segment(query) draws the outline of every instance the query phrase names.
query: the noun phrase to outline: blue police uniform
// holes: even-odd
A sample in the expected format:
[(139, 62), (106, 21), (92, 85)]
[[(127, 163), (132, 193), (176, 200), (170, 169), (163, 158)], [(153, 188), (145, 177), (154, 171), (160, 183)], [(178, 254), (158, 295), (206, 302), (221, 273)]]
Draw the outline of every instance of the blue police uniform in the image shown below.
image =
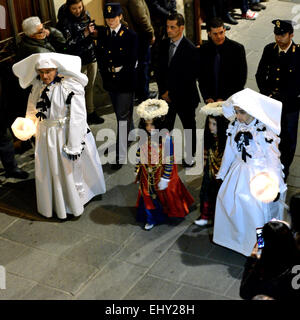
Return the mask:
[[(127, 138), (130, 130), (134, 129), (133, 120), (133, 115), (134, 93), (136, 85), (136, 72), (137, 62), (138, 42), (136, 33), (125, 26), (122, 23), (117, 33), (113, 34), (110, 28), (102, 26), (98, 27), (98, 34), (96, 52), (97, 60), (99, 68), (103, 81), (103, 88), (109, 92), (118, 123), (117, 139), (116, 144), (116, 164), (112, 165), (112, 169), (118, 169), (126, 162), (127, 154)], [(104, 9), (104, 18), (113, 18), (120, 15), (122, 11), (119, 3), (107, 3)], [(127, 129), (127, 136), (120, 134), (120, 127), (126, 125)]]
[[(284, 166), (285, 180), (289, 173), (289, 168), (293, 160), (296, 148), (299, 112), (300, 108), (300, 46), (292, 42), (286, 53), (280, 52), (278, 44), (274, 42), (267, 45), (264, 49), (262, 57), (259, 63), (256, 75), (256, 79), (258, 87), (261, 93), (283, 102), (281, 122), (281, 132), (280, 136), (281, 140), (279, 147), (281, 154), (281, 161)], [(292, 24), (290, 22), (277, 19), (272, 22), (275, 24), (274, 34), (284, 34), (288, 32), (293, 32)]]
[[(131, 92), (135, 91), (136, 81), (137, 48), (138, 46), (136, 33), (123, 25), (121, 27), (117, 34), (113, 36), (109, 27), (104, 27), (102, 26), (98, 27), (98, 40), (96, 53), (100, 72), (103, 80), (104, 89), (110, 92)], [(118, 67), (122, 67), (120, 71), (118, 71)]]

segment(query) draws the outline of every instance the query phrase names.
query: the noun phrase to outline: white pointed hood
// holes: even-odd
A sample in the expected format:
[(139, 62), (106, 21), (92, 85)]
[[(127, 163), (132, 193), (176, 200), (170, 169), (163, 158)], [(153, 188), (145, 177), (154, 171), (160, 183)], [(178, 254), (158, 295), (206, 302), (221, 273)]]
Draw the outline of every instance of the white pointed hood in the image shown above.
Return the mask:
[(224, 102), (222, 106), (223, 110), (224, 116), (230, 120), (232, 120), (235, 116), (234, 105), (239, 107), (255, 118), (259, 120), (272, 130), (275, 134), (279, 135), (281, 130), (281, 121), (282, 103), (279, 101), (259, 93), (251, 89), (247, 88), (234, 94)]
[(47, 68), (58, 68), (58, 73), (67, 76), (73, 77), (84, 86), (88, 83), (88, 79), (85, 74), (81, 73), (81, 61), (80, 57), (76, 56), (57, 53), (40, 53), (38, 54), (33, 54), (30, 56), (13, 65), (12, 69), (14, 73), (19, 79), (20, 86), (23, 88), (27, 88), (31, 84), (38, 74), (36, 69)]

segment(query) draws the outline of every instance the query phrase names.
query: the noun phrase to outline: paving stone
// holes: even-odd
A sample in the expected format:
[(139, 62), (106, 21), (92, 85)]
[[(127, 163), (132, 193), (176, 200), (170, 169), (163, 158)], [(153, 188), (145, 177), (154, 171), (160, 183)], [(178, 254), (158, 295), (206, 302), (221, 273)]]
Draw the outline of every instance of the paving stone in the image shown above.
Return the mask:
[(249, 88), (256, 91), (259, 91), (257, 85), (256, 80), (252, 79), (248, 79), (246, 83), (245, 88)]
[(6, 212), (9, 210), (13, 212), (21, 212), (21, 216), (25, 212), (36, 215), (38, 218), (38, 214), (36, 205), (36, 201), (35, 184), (34, 179), (31, 179), (20, 181), (13, 179), (18, 182), (8, 182), (1, 188), (0, 193), (4, 194), (1, 198), (0, 205), (1, 211)]
[(72, 300), (72, 295), (56, 290), (55, 289), (39, 285), (36, 285), (28, 292), (23, 296), (22, 295), (22, 300)]
[(0, 265), (6, 267), (11, 261), (15, 261), (23, 252), (27, 250), (27, 248), (21, 244), (16, 243), (3, 238), (0, 238)]
[(246, 257), (236, 252), (221, 246), (217, 245), (215, 245), (215, 246), (212, 250), (208, 255), (207, 257), (214, 260), (221, 262), (230, 264), (242, 267), (243, 268), (245, 264), (246, 260)]
[(121, 299), (128, 293), (129, 289), (135, 285), (137, 281), (141, 278), (146, 271), (146, 269), (123, 261), (115, 260), (106, 265), (103, 269), (95, 278), (91, 280), (88, 284), (76, 297), (76, 299), (83, 300), (117, 300)]
[(239, 267), (227, 265), (223, 262), (218, 263), (214, 261), (188, 254), (169, 251), (150, 269), (148, 274), (184, 284), (188, 284), (215, 292), (219, 294), (223, 294), (233, 282), (236, 277), (240, 274), (241, 268)]
[(36, 282), (26, 279), (10, 273), (6, 272), (6, 289), (0, 290), (0, 300), (19, 300), (23, 299), (23, 296), (33, 288), (36, 284)]
[(244, 300), (240, 297), (239, 293), (240, 287), (241, 278), (242, 274), (242, 272), (239, 277), (240, 279), (235, 280), (231, 287), (226, 291), (225, 295), (229, 298), (239, 300)]
[(135, 223), (135, 212), (134, 208), (123, 207), (119, 207), (111, 205), (101, 205), (95, 202), (90, 204), (88, 209), (78, 221), (68, 221), (64, 223), (65, 227), (80, 231), (93, 237), (108, 240), (118, 244), (122, 244), (126, 241), (139, 230), (139, 226)]
[(149, 232), (142, 230), (136, 234), (124, 248), (117, 254), (116, 259), (122, 260), (141, 266), (147, 267), (154, 263), (172, 244), (175, 241), (179, 234), (183, 232), (188, 226), (188, 222), (183, 222), (176, 227), (167, 225), (160, 225), (156, 226)]
[(65, 252), (64, 257), (70, 260), (80, 263), (91, 265), (99, 269), (101, 267), (108, 262), (111, 256), (112, 256), (119, 250), (120, 246), (112, 242), (87, 236), (87, 237), (83, 239), (71, 248)]
[(15, 260), (7, 264), (6, 269), (7, 271), (48, 286), (66, 291), (75, 294), (78, 289), (92, 276), (96, 273), (97, 269), (89, 265), (76, 263), (66, 259), (44, 253), (38, 250), (30, 248), (26, 250)]
[(211, 241), (208, 230), (197, 226), (192, 224), (185, 233), (178, 238), (176, 242), (171, 249), (174, 250), (195, 255), (201, 257), (206, 257), (211, 251), (215, 246)]
[(11, 224), (19, 218), (12, 216), (11, 216), (7, 214), (0, 212), (0, 234)]
[(2, 232), (2, 237), (24, 244), (28, 246), (38, 248), (57, 255), (61, 255), (63, 253), (78, 242), (85, 237), (84, 233), (79, 232), (69, 229), (64, 228), (64, 226), (60, 224), (34, 221), (29, 221), (19, 220), (9, 228), (3, 233)]
[(147, 275), (141, 279), (130, 291), (124, 298), (124, 300), (169, 300), (172, 296), (175, 291), (180, 287), (180, 285), (169, 281), (151, 276)]
[(201, 289), (188, 286), (182, 286), (176, 293), (176, 294), (172, 296), (172, 300), (223, 300), (230, 300), (230, 299), (224, 296), (215, 294), (215, 293), (207, 291)]

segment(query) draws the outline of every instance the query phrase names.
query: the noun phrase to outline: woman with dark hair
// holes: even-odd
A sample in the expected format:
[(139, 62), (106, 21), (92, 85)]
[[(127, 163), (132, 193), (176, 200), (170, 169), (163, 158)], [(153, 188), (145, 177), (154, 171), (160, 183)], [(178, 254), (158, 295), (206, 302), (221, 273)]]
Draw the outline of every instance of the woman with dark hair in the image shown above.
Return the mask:
[(93, 99), (93, 90), (97, 72), (97, 64), (96, 59), (94, 39), (95, 28), (88, 11), (85, 10), (82, 0), (67, 0), (65, 4), (60, 7), (58, 13), (58, 20), (57, 27), (63, 34), (67, 42), (67, 54), (76, 55), (81, 58), (82, 66), (82, 73), (86, 74), (88, 78), (88, 83), (85, 89), (85, 94), (87, 113), (87, 119), (89, 124), (99, 124), (104, 122), (104, 119), (100, 118), (96, 113)]
[(279, 220), (274, 220), (265, 224), (262, 230), (262, 234), (264, 241), (264, 246), (259, 257), (257, 242), (255, 245), (251, 254), (247, 259), (240, 287), (240, 296), (244, 299), (250, 299), (259, 294), (267, 295), (275, 299), (294, 299), (300, 296), (300, 291), (293, 287), (293, 279), (296, 275), (293, 271), (293, 267), (300, 264), (300, 253), (296, 246), (295, 240), (291, 231), (287, 223)]
[(221, 181), (216, 179), (216, 175), (219, 171), (226, 142), (226, 131), (229, 122), (223, 115), (221, 103), (211, 103), (201, 109), (201, 113), (207, 115), (205, 124), (204, 135), (204, 172), (200, 194), (200, 211), (201, 213), (198, 219), (194, 222), (196, 225), (203, 226), (213, 223), (214, 217), (217, 194), (221, 184)]

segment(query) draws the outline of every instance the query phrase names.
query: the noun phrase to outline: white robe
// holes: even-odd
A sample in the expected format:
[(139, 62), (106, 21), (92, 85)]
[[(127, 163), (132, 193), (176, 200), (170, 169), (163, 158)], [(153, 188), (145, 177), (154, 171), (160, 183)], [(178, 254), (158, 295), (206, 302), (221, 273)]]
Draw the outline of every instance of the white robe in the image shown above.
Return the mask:
[[(227, 131), (227, 140), (221, 166), (219, 171), (216, 177), (223, 180), (217, 196), (213, 240), (215, 243), (236, 251), (246, 256), (250, 255), (256, 242), (256, 228), (261, 227), (273, 218), (282, 219), (283, 213), (283, 205), (279, 202), (263, 203), (252, 196), (250, 192), (250, 181), (253, 176), (261, 171), (267, 171), (275, 173), (279, 181), (279, 190), (282, 195), (287, 188), (283, 180), (282, 166), (279, 159), (280, 155), (278, 148), (278, 144), (280, 140), (267, 126), (265, 131), (259, 131), (266, 126), (255, 119), (249, 125), (243, 124), (236, 120), (233, 124), (229, 124)], [(242, 152), (238, 150), (237, 143), (234, 139), (236, 135), (239, 131), (249, 131), (253, 137), (246, 149), (247, 153), (252, 157), (246, 156), (246, 162), (242, 160)], [(266, 139), (271, 142), (269, 144)]]
[[(33, 87), (28, 102), (26, 117), (31, 119), (37, 123), (37, 127), (35, 153), (35, 175), (38, 212), (46, 217), (52, 217), (54, 210), (59, 218), (65, 219), (68, 213), (78, 216), (83, 213), (85, 204), (96, 195), (106, 193), (105, 183), (101, 164), (94, 138), (91, 132), (87, 133), (88, 127), (86, 120), (86, 111), (84, 93), (84, 87), (73, 78), (68, 77), (64, 77), (61, 82), (57, 82), (49, 85), (47, 94), (51, 102), (51, 107), (44, 113), (48, 118), (41, 121), (37, 119), (36, 114), (41, 110), (36, 108), (37, 103), (40, 99), (42, 92), (46, 86), (43, 82), (37, 79), (33, 81)], [(66, 152), (73, 155), (82, 154), (77, 160), (73, 161), (68, 158)], [(67, 97), (72, 91), (74, 94), (69, 105), (66, 104)]]

